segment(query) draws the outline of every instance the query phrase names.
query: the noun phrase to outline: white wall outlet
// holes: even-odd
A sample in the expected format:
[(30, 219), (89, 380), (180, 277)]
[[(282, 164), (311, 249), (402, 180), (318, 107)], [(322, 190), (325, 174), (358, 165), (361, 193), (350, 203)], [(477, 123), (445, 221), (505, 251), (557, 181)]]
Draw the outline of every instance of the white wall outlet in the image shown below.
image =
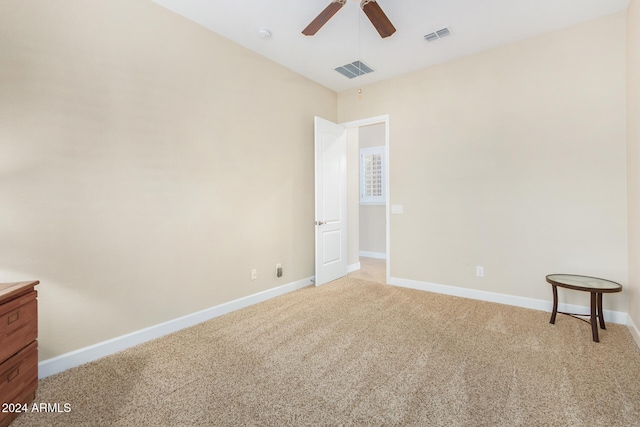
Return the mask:
[(281, 277), (282, 275), (282, 265), (281, 263), (277, 263), (276, 266), (276, 275), (277, 277)]
[(476, 276), (479, 277), (484, 277), (484, 267), (482, 266), (476, 266)]
[(257, 278), (257, 269), (252, 269), (251, 272), (251, 280), (256, 280)]

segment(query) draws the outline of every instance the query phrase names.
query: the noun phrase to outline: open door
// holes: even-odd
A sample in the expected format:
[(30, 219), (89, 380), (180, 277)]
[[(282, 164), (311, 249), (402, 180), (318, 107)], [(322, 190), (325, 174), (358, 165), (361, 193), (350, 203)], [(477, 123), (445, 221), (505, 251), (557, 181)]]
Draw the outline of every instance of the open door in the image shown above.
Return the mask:
[(347, 207), (346, 170), (346, 131), (344, 127), (316, 116), (314, 120), (315, 130), (315, 282), (318, 286), (347, 275), (347, 223), (346, 219)]

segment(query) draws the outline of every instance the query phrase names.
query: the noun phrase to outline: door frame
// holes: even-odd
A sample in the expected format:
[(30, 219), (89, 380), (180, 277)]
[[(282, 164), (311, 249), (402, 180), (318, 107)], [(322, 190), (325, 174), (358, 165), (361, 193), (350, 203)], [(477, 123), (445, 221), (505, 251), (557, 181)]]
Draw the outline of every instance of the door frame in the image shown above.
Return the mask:
[(385, 169), (385, 214), (386, 236), (386, 283), (389, 284), (391, 275), (390, 266), (391, 253), (390, 244), (390, 213), (391, 209), (390, 202), (390, 166), (389, 145), (390, 141), (389, 136), (390, 132), (389, 128), (390, 122), (389, 115), (387, 114), (358, 120), (341, 123), (339, 123), (347, 129), (375, 124), (384, 123), (385, 127), (385, 150), (384, 148), (386, 162), (384, 167)]

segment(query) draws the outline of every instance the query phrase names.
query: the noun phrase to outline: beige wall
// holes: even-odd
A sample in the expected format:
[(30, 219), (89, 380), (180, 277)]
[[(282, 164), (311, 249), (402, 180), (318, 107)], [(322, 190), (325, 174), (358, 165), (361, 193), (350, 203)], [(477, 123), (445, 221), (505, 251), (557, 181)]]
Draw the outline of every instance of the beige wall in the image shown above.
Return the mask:
[(359, 251), (372, 252), (382, 254), (386, 254), (386, 205), (360, 205), (360, 244)]
[(355, 127), (346, 129), (347, 143), (347, 219), (348, 223), (347, 228), (347, 262), (348, 266), (353, 266), (359, 264), (359, 231), (360, 227), (359, 204), (359, 150), (358, 146), (359, 134), (359, 128)]
[[(617, 14), (364, 87), (361, 100), (353, 90), (338, 94), (338, 117), (341, 122), (387, 114), (390, 118), (390, 167), (391, 203), (404, 205), (404, 214), (391, 215), (391, 277), (476, 289), (550, 301), (551, 291), (543, 276), (550, 273), (563, 272), (601, 276), (627, 284), (628, 272), (627, 251), (626, 162), (625, 14)], [(605, 297), (605, 308), (627, 312), (627, 294)], [(586, 305), (586, 296), (567, 292), (562, 301)], [(485, 278), (474, 277), (477, 264), (485, 267)]]
[(377, 123), (360, 127), (359, 136), (359, 148), (364, 148), (380, 146), (385, 146), (385, 123)]
[(640, 328), (640, 191), (640, 0), (631, 0), (627, 13), (627, 141), (628, 157), (627, 161), (628, 173), (628, 202), (629, 236), (629, 316), (635, 327), (632, 331), (636, 340), (640, 346), (640, 336), (636, 328)]
[[(40, 279), (40, 358), (45, 359), (228, 301), (313, 275), (313, 115), (336, 121), (336, 94), (146, 0), (115, 0), (95, 2), (76, 0), (10, 0), (0, 2), (0, 267), (0, 282)], [(283, 264), (284, 277), (275, 278), (275, 263)], [(258, 268), (258, 280), (250, 281), (250, 269)]]
[[(359, 241), (360, 245), (359, 247), (360, 251), (382, 253), (386, 253), (386, 205), (360, 205), (360, 209), (359, 214), (360, 218)], [(380, 123), (371, 125), (360, 127), (359, 147), (364, 148), (380, 146), (384, 146), (386, 142), (385, 137), (386, 132), (384, 123)]]

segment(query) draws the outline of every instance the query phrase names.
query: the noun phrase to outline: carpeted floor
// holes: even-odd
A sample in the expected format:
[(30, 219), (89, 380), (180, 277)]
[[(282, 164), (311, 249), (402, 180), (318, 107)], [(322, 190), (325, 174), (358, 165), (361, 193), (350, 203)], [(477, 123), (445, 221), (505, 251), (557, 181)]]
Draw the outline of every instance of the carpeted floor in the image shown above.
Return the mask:
[(599, 343), (592, 343), (588, 324), (566, 316), (559, 316), (556, 325), (550, 325), (548, 313), (395, 287), (350, 276), (320, 287), (309, 287), (212, 320), (199, 325), (42, 380), (35, 402), (70, 404), (71, 413), (28, 413), (20, 416), (12, 426), (210, 426), (385, 425), (456, 426), (640, 426), (640, 351), (625, 326), (609, 324)]

